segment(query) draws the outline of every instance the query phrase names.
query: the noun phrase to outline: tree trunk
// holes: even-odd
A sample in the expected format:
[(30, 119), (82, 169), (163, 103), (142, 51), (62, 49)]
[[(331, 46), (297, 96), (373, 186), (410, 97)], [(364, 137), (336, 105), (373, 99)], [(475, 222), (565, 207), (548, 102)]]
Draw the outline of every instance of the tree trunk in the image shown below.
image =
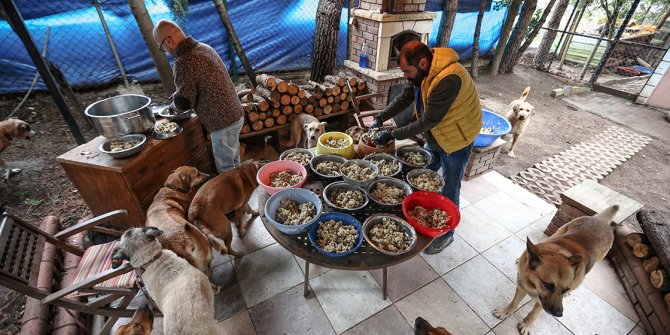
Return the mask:
[(516, 57), (517, 61), (525, 52), (539, 33), (554, 5), (556, 0), (550, 0), (550, 1), (545, 8), (543, 12), (536, 25), (531, 32), (526, 38), (524, 42), (518, 51)]
[[(539, 69), (544, 69), (546, 63), (549, 59), (549, 55), (552, 46), (557, 34), (556, 30), (546, 30), (537, 51), (533, 61), (533, 66)], [(561, 0), (556, 4), (556, 8), (548, 25), (549, 28), (558, 29), (562, 18), (569, 4), (569, 0)]]
[(661, 263), (666, 271), (670, 271), (670, 248), (667, 247), (670, 245), (670, 224), (667, 218), (659, 211), (652, 209), (646, 209), (642, 208), (636, 215), (637, 220), (645, 234), (651, 245), (655, 250)]
[(336, 58), (340, 20), (343, 3), (343, 0), (319, 0), (319, 3), (316, 15), (316, 29), (314, 41), (312, 60), (312, 66), (310, 80), (318, 82), (323, 82), (325, 76), (333, 73), (336, 63)]
[(172, 69), (165, 54), (158, 49), (158, 45), (153, 37), (153, 30), (154, 26), (143, 0), (128, 0), (131, 12), (132, 12), (136, 20), (156, 68), (160, 77), (164, 89), (167, 95), (171, 95), (176, 89)]
[(516, 59), (516, 54), (525, 35), (537, 5), (537, 0), (525, 0), (521, 11), (520, 16), (508, 42), (501, 63), (500, 71), (504, 73), (512, 73)]
[[(573, 20), (569, 28), (569, 32), (574, 33), (576, 30), (583, 16), (587, 6), (590, 2), (590, 0), (579, 0), (580, 7), (576, 16)], [(573, 34), (568, 34), (566, 40), (561, 47), (560, 53), (561, 55), (559, 64), (557, 68), (558, 70), (562, 69), (564, 63), (566, 58), (573, 38)]]
[[(219, 14), (221, 20), (227, 32), (230, 42), (234, 47), (238, 56), (253, 87), (257, 86), (256, 80), (256, 76), (244, 51), (238, 38), (231, 21), (224, 3), (222, 2), (225, 0), (213, 0), (216, 8)], [(236, 71), (236, 69), (231, 69), (232, 71)]]
[(476, 26), (474, 34), (473, 45), (473, 55), (471, 67), (471, 76), (475, 79), (478, 75), (479, 48), (479, 41), (481, 26), (483, 19), (484, 13), (486, 9), (487, 0), (482, 0), (479, 12), (477, 18)]
[(664, 14), (661, 16), (656, 25), (657, 29), (660, 29), (665, 23), (670, 16), (670, 6), (668, 6)]
[(517, 17), (519, 8), (521, 4), (522, 0), (512, 0), (508, 8), (508, 10), (504, 24), (502, 28), (501, 33), (495, 52), (494, 58), (492, 62), (491, 71), (491, 76), (496, 76), (499, 72), (499, 67), (511, 32), (514, 24), (515, 18)]
[(458, 0), (443, 0), (442, 14), (442, 23), (439, 35), (439, 47), (448, 47), (449, 42), (455, 19), (457, 12), (458, 4)]

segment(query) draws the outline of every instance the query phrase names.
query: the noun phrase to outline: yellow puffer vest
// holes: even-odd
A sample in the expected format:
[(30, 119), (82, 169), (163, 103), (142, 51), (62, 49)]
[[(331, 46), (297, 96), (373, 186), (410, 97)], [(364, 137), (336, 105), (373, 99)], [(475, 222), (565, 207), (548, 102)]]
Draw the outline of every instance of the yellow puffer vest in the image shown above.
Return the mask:
[(458, 63), (459, 56), (452, 48), (434, 48), (433, 53), (433, 58), (429, 74), (422, 82), (421, 91), (423, 106), (426, 106), (428, 98), (433, 90), (442, 79), (449, 75), (456, 74), (461, 78), (461, 86), (457, 97), (444, 117), (430, 132), (443, 150), (447, 153), (452, 153), (463, 148), (472, 143), (481, 130), (482, 120), (481, 105), (472, 79), (464, 67)]

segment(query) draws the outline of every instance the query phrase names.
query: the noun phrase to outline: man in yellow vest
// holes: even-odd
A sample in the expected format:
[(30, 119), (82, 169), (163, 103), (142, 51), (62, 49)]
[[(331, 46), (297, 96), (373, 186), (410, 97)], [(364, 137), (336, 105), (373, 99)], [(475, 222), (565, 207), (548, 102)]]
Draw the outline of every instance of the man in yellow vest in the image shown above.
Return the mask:
[[(463, 66), (458, 63), (458, 54), (451, 48), (436, 48), (432, 51), (424, 44), (418, 41), (411, 41), (404, 45), (399, 56), (399, 65), (405, 76), (411, 83), (376, 117), (372, 127), (381, 127), (384, 121), (393, 117), (414, 103), (416, 108), (415, 120), (409, 124), (395, 129), (382, 131), (377, 139), (378, 143), (385, 143), (393, 138), (402, 140), (422, 133), (426, 134), (426, 148), (432, 152), (434, 157), (433, 161), (428, 167), (433, 170), (442, 169), (442, 176), (445, 182), (441, 193), (451, 199), (458, 207), (461, 183), (468, 160), (472, 151), (474, 140), (479, 133), (482, 125), (482, 115), (480, 103), (473, 80)], [(429, 254), (439, 253), (453, 241), (453, 230), (432, 242), (425, 252)]]

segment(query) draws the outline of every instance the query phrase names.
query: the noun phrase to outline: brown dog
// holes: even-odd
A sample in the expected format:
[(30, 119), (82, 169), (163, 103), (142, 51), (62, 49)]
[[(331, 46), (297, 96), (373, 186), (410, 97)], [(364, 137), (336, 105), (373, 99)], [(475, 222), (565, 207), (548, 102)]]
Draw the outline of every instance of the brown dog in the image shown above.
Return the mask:
[(443, 327), (436, 327), (438, 328), (433, 327), (430, 323), (421, 317), (417, 317), (415, 321), (414, 334), (417, 335), (453, 335)]
[(529, 334), (533, 323), (542, 309), (556, 317), (562, 316), (563, 312), (562, 300), (564, 295), (578, 287), (596, 262), (603, 259), (611, 247), (614, 239), (613, 229), (610, 224), (619, 207), (615, 205), (594, 216), (586, 216), (575, 219), (558, 229), (556, 233), (542, 243), (534, 244), (527, 238), (527, 249), (521, 256), (518, 264), (517, 287), (513, 300), (505, 308), (494, 310), (493, 314), (500, 319), (504, 319), (511, 315), (517, 308), (521, 300), (528, 294), (535, 302), (534, 307), (524, 319), (518, 325), (519, 332), (525, 335)]
[(512, 137), (512, 142), (507, 156), (514, 158), (515, 156), (514, 150), (520, 138), (529, 122), (531, 117), (535, 114), (535, 110), (533, 106), (525, 101), (530, 91), (530, 85), (524, 89), (520, 98), (513, 101), (508, 105), (503, 115), (509, 121), (512, 126), (512, 130), (505, 137)]
[[(239, 256), (244, 254), (231, 249), (232, 236), (231, 223), (225, 215), (233, 210), (238, 228), (239, 235), (243, 236), (246, 232), (247, 225), (254, 220), (258, 213), (249, 207), (248, 202), (253, 192), (258, 185), (256, 177), (260, 164), (254, 162), (241, 165), (241, 166), (221, 174), (210, 180), (198, 190), (189, 209), (188, 219), (207, 235), (215, 249), (224, 254)], [(248, 213), (253, 216), (244, 223), (244, 213)]]
[[(164, 232), (159, 237), (159, 241), (164, 248), (171, 250), (208, 276), (211, 280), (212, 275), (211, 262), (213, 256), (210, 242), (207, 236), (187, 221), (187, 211), (195, 193), (208, 179), (208, 175), (199, 172), (195, 167), (183, 166), (176, 169), (166, 180), (163, 186), (156, 195), (147, 212), (146, 226), (156, 227)], [(217, 292), (217, 287), (213, 286), (213, 290)]]
[[(30, 124), (24, 121), (15, 118), (11, 118), (0, 122), (0, 154), (11, 144), (12, 139), (25, 139), (30, 140), (35, 134), (35, 132), (31, 130)], [(9, 178), (11, 173), (17, 173), (21, 171), (20, 169), (14, 169), (10, 170), (2, 159), (0, 159), (0, 172), (4, 172), (3, 177), (6, 181)]]
[(154, 314), (148, 306), (149, 305), (144, 304), (138, 309), (137, 309), (132, 318), (127, 324), (120, 327), (116, 330), (115, 335), (150, 335), (153, 329)]
[(244, 163), (255, 161), (274, 161), (279, 158), (279, 154), (275, 148), (271, 145), (269, 145), (268, 141), (272, 136), (269, 135), (264, 138), (265, 143), (263, 147), (257, 147), (253, 146), (240, 142), (240, 154), (241, 162)]
[(290, 123), (290, 136), (291, 144), (297, 148), (299, 147), (308, 149), (316, 146), (319, 136), (325, 133), (326, 122), (321, 122), (315, 117), (305, 113), (297, 115)]

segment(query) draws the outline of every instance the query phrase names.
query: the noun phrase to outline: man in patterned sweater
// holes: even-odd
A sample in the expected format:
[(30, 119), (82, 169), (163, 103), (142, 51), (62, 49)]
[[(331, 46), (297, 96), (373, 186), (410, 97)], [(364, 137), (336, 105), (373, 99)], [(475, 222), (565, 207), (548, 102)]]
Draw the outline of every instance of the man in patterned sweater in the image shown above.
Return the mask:
[(224, 64), (217, 52), (209, 46), (185, 35), (181, 28), (171, 21), (161, 20), (156, 25), (153, 32), (154, 39), (159, 45), (159, 49), (172, 55), (175, 59), (173, 68), (176, 90), (173, 96), (173, 107), (182, 111), (193, 109), (198, 116), (206, 130), (211, 133), (213, 153), (217, 170), (220, 173), (240, 165), (239, 140), (239, 134), (244, 122), (243, 110), (230, 77)]

